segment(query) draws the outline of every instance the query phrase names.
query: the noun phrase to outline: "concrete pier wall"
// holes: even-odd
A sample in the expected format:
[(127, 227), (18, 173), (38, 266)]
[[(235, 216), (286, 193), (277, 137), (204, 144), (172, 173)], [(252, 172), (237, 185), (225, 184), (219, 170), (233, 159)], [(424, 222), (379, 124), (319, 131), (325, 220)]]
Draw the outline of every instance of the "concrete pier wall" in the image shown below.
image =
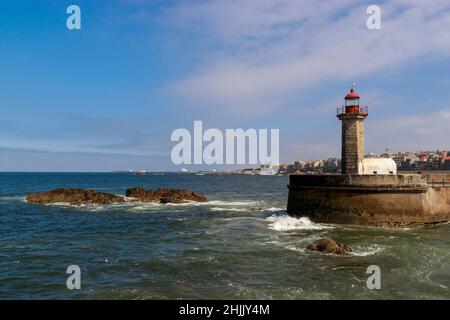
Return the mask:
[(450, 184), (450, 172), (448, 171), (430, 171), (428, 172), (422, 172), (421, 175), (426, 178), (426, 179), (429, 184), (434, 182), (436, 186), (437, 185), (441, 184), (443, 182), (447, 183), (445, 184)]
[(431, 188), (427, 183), (427, 177), (417, 174), (403, 174), (401, 175), (291, 175), (289, 184), (288, 213), (294, 216), (307, 216), (315, 222), (384, 226), (392, 227), (436, 224), (450, 221), (450, 187), (443, 186)]

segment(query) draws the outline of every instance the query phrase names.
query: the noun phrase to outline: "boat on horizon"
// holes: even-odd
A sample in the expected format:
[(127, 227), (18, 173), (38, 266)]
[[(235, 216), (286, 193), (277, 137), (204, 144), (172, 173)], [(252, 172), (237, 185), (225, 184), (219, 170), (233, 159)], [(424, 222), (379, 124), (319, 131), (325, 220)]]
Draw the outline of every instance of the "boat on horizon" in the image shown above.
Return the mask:
[(133, 173), (133, 175), (135, 175), (142, 176), (147, 175), (147, 171), (145, 170), (140, 170)]
[(260, 175), (276, 175), (278, 172), (278, 168), (277, 166), (273, 166), (272, 163), (268, 162), (270, 163), (265, 164), (260, 167)]

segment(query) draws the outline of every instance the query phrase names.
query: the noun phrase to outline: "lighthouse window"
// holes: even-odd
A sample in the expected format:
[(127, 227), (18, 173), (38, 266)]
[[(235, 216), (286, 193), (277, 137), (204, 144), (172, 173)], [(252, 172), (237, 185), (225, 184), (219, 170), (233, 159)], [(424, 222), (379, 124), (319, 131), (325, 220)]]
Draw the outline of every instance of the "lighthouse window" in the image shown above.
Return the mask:
[(359, 105), (359, 99), (356, 99), (352, 100), (346, 100), (346, 106), (355, 106)]

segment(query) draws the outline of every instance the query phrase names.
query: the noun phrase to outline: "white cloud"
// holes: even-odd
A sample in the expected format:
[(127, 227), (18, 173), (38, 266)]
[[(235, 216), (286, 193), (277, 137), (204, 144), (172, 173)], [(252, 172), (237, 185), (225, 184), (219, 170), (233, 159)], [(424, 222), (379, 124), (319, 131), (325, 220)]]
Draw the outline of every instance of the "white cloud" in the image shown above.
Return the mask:
[(437, 149), (450, 150), (450, 108), (446, 108), (433, 112), (423, 112), (419, 114), (410, 115), (406, 114), (382, 120), (367, 122), (367, 140), (366, 149), (370, 151), (380, 152), (387, 147), (392, 150), (408, 150), (413, 151), (431, 149)]
[(393, 1), (380, 4), (382, 16), (382, 30), (369, 31), (366, 27), (366, 8), (371, 3), (360, 1), (330, 1), (220, 0), (208, 2), (186, 2), (169, 10), (166, 16), (171, 26), (175, 28), (194, 30), (199, 33), (195, 44), (208, 49), (204, 65), (198, 68), (195, 73), (175, 83), (172, 89), (176, 94), (188, 99), (195, 105), (210, 108), (215, 112), (222, 110), (236, 114), (266, 113), (282, 108), (286, 97), (294, 93), (303, 93), (325, 80), (340, 80), (345, 81), (373, 74), (377, 75), (406, 67), (421, 58), (440, 57), (448, 56), (450, 49), (450, 1)]

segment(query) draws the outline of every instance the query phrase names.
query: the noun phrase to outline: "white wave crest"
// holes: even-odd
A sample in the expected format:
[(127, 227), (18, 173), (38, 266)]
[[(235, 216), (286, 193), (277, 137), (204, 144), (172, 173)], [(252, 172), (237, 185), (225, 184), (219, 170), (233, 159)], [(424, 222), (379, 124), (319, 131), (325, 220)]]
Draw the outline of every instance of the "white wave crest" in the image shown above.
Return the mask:
[(241, 212), (272, 212), (285, 211), (285, 209), (283, 208), (271, 207), (267, 208), (263, 207), (251, 207), (247, 206), (243, 207), (233, 207), (223, 206), (221, 207), (212, 207), (208, 210), (213, 211), (220, 211)]
[(382, 251), (384, 249), (380, 246), (376, 245), (369, 245), (371, 246), (362, 247), (358, 246), (352, 247), (353, 252), (352, 253), (351, 255), (356, 256), (360, 256), (362, 257), (367, 256), (374, 255)]
[(1, 198), (0, 196), (0, 201), (26, 201), (26, 196), (2, 196)]
[(212, 211), (216, 211), (215, 212), (219, 211), (223, 211), (238, 212), (249, 211), (245, 208), (227, 208), (217, 207), (213, 207), (208, 210)]
[(315, 223), (311, 221), (306, 217), (297, 218), (291, 217), (287, 215), (273, 215), (265, 219), (270, 222), (269, 227), (270, 229), (278, 231), (301, 230), (315, 230), (332, 229), (332, 227), (327, 225)]
[(141, 205), (160, 206), (164, 207), (171, 206), (175, 207), (196, 206), (213, 206), (216, 208), (222, 207), (229, 208), (233, 206), (236, 207), (243, 206), (241, 207), (255, 206), (261, 203), (257, 201), (224, 201), (215, 200), (211, 201), (201, 202), (189, 201), (181, 203), (168, 203), (164, 204), (157, 202), (142, 202), (138, 201), (132, 202), (137, 205)]
[(238, 201), (227, 201), (217, 200), (213, 200), (211, 201), (206, 202), (203, 204), (206, 204), (218, 206), (254, 206), (262, 203), (261, 202), (261, 201), (246, 200)]
[(262, 210), (265, 211), (276, 212), (279, 211), (285, 211), (286, 209), (287, 208), (275, 207), (269, 207), (271, 208), (266, 208)]
[(113, 209), (121, 209), (140, 212), (154, 211), (158, 211), (170, 208), (174, 209), (178, 208), (181, 209), (193, 207), (208, 207), (211, 212), (229, 211), (230, 212), (276, 212), (285, 211), (285, 208), (277, 207), (269, 207), (265, 201), (259, 200), (242, 200), (238, 201), (226, 200), (213, 200), (205, 202), (199, 202), (189, 201), (181, 203), (168, 203), (164, 204), (159, 202), (148, 202), (140, 201), (134, 198), (128, 197), (124, 197), (125, 202), (105, 205), (97, 204), (73, 204), (65, 202), (52, 203), (48, 203), (44, 205), (72, 208), (78, 208), (90, 211), (99, 211)]

